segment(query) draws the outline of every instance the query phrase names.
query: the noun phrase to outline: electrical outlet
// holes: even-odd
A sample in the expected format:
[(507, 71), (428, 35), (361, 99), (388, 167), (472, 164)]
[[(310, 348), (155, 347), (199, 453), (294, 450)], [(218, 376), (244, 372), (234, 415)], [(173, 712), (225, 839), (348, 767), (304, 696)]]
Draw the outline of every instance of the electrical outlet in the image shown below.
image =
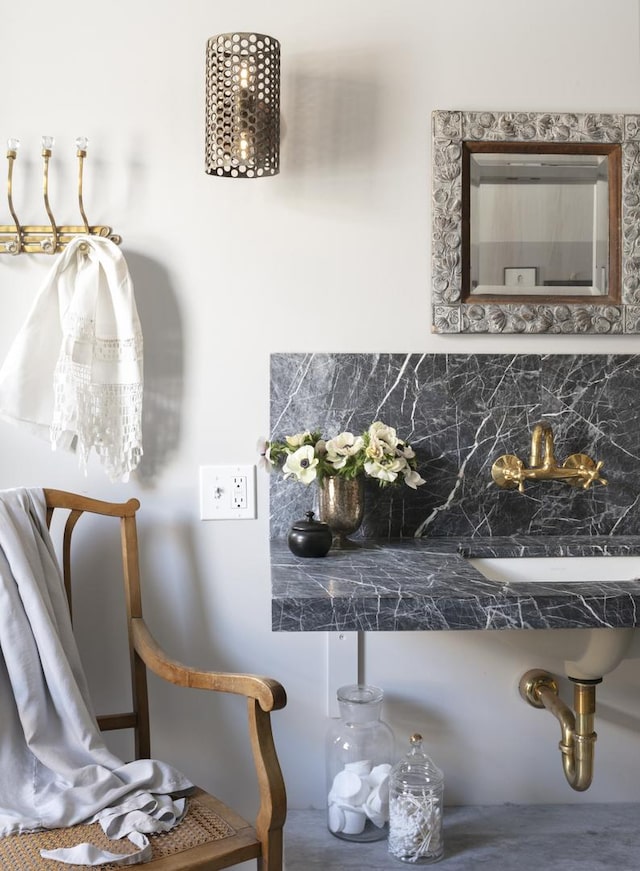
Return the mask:
[(216, 466), (200, 466), (200, 516), (202, 520), (241, 519), (254, 519), (256, 515), (255, 465)]
[(232, 481), (232, 507), (235, 509), (247, 509), (247, 475), (234, 475)]

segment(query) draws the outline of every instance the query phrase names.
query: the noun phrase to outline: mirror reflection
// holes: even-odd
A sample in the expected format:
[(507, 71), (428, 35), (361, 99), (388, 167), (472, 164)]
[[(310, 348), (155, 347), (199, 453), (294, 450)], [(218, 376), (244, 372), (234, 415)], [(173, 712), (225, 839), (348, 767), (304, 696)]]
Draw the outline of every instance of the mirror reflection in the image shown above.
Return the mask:
[(586, 153), (574, 154), (510, 153), (492, 151), (469, 154), (470, 200), (470, 294), (582, 296), (603, 296), (609, 292), (609, 176), (607, 155)]

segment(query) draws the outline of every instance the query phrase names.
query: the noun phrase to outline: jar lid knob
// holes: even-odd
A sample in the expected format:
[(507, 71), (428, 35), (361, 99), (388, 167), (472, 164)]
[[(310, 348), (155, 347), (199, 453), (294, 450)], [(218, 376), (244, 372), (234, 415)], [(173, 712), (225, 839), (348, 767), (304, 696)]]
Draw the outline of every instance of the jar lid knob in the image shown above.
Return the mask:
[(409, 738), (410, 750), (407, 754), (406, 758), (413, 761), (428, 759), (422, 747), (423, 738), (421, 734), (417, 733), (413, 733)]
[(305, 514), (309, 522), (312, 522), (314, 517), (315, 516), (314, 511), (307, 511)]

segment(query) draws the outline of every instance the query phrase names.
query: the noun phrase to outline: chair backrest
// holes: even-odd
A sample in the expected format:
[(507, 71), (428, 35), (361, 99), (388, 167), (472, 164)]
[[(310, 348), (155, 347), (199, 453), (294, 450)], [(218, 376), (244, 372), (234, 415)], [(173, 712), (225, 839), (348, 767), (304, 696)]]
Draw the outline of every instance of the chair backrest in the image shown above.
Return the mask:
[(93, 499), (67, 492), (53, 489), (44, 489), (47, 508), (47, 523), (50, 527), (55, 510), (66, 510), (68, 514), (63, 529), (61, 558), (65, 587), (70, 609), (72, 610), (71, 558), (71, 538), (78, 521), (83, 514), (101, 515), (120, 519), (120, 529), (122, 565), (128, 629), (131, 683), (132, 711), (99, 715), (98, 723), (102, 731), (132, 729), (134, 734), (136, 758), (150, 757), (150, 737), (147, 681), (145, 665), (133, 648), (130, 619), (142, 616), (136, 516), (140, 504), (136, 498), (123, 503), (116, 503)]

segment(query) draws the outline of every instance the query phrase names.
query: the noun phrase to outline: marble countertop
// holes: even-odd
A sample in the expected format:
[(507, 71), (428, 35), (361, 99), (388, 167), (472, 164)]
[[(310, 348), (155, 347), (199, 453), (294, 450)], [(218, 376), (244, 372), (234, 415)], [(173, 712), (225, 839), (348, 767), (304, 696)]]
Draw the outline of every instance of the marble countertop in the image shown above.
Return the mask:
[(464, 557), (640, 555), (640, 536), (545, 536), (539, 535), (483, 538), (427, 538), (380, 542), (364, 540), (357, 549), (331, 552), (322, 559), (301, 559), (292, 554), (283, 540), (271, 541), (272, 623), (273, 631), (386, 631), (486, 629), (617, 628), (640, 626), (640, 580), (616, 583), (587, 582), (580, 584), (559, 582), (506, 584), (485, 579)]

